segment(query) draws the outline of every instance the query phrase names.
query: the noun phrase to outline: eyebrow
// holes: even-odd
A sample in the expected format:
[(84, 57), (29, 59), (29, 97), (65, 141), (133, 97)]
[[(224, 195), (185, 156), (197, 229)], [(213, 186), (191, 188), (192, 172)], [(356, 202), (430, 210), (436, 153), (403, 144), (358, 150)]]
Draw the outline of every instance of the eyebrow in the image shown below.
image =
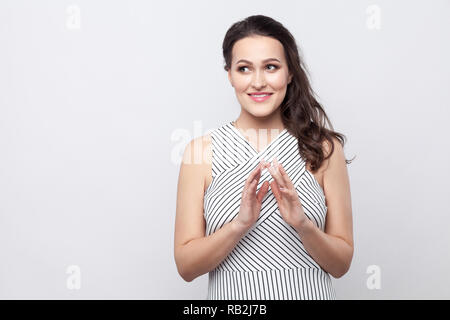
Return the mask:
[[(278, 63), (281, 63), (278, 59), (274, 58), (269, 58), (264, 60), (263, 59), (263, 63), (270, 61), (274, 61), (273, 60), (280, 62)], [(246, 63), (251, 64), (253, 63), (249, 61), (244, 59), (242, 59), (238, 60), (235, 64), (237, 64), (241, 62), (245, 62)]]

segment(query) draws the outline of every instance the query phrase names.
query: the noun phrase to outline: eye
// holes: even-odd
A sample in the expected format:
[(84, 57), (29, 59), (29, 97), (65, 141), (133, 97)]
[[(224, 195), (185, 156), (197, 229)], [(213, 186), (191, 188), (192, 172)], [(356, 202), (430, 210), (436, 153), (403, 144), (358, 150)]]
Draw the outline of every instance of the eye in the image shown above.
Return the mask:
[(272, 66), (275, 68), (271, 70), (275, 70), (278, 69), (278, 66), (271, 64), (267, 65), (268, 66)]
[[(267, 67), (271, 66), (275, 68), (269, 69), (270, 70), (274, 70), (279, 69), (279, 67), (275, 65), (271, 64), (269, 64), (265, 67)], [(241, 72), (246, 72), (241, 69), (245, 68), (249, 68), (246, 66), (240, 66), (242, 67), (238, 67), (238, 71)]]

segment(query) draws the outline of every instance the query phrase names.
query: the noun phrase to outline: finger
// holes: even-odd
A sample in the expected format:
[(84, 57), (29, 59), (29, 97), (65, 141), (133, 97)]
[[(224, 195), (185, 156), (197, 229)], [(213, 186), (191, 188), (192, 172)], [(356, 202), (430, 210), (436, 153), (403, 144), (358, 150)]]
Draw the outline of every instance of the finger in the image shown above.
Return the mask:
[(281, 163), (278, 162), (276, 158), (275, 157), (274, 161), (283, 180), (285, 185), (286, 186), (290, 189), (292, 189), (294, 186), (291, 180)]
[(257, 187), (259, 183), (257, 179), (254, 179), (250, 184), (249, 188), (249, 192), (250, 192), (252, 196), (256, 193)]
[(268, 191), (269, 187), (269, 182), (265, 180), (261, 187), (256, 196), (257, 199), (260, 204), (262, 201), (262, 200)]
[(245, 199), (252, 199), (256, 191), (256, 188), (257, 184), (256, 180), (252, 180), (248, 185), (246, 189), (244, 190), (243, 195), (242, 197)]
[(250, 183), (256, 178), (259, 179), (258, 176), (260, 176), (261, 172), (261, 164), (262, 163), (258, 164), (256, 168), (251, 172), (247, 179), (245, 184), (245, 188), (248, 188)]
[(281, 197), (287, 199), (291, 201), (299, 200), (297, 192), (291, 189), (280, 189)]
[(263, 160), (261, 160), (262, 167), (265, 168), (269, 167), (270, 166), (270, 162)]
[(268, 170), (276, 182), (279, 187), (286, 187), (285, 183), (278, 169), (274, 166), (270, 166), (269, 168), (268, 166)]
[(280, 202), (282, 198), (282, 196), (277, 183), (274, 179), (270, 184), (271, 189), (278, 203), (279, 202)]
[(258, 184), (262, 173), (262, 164), (257, 165), (259, 166), (259, 168), (257, 172), (252, 181), (256, 181), (256, 184)]

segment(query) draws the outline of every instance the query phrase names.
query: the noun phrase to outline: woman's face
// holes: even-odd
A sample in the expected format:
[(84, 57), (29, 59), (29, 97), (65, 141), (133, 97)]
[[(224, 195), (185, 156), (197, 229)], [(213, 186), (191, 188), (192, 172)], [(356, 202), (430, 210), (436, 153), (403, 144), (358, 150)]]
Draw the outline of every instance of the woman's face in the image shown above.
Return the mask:
[[(293, 77), (289, 73), (287, 62), (285, 59), (283, 46), (279, 41), (273, 38), (264, 36), (251, 36), (239, 40), (233, 45), (232, 54), (231, 68), (228, 72), (228, 76), (231, 83), (235, 89), (236, 95), (241, 105), (247, 112), (256, 117), (266, 117), (270, 115), (279, 107), (285, 96), (287, 87)], [(265, 98), (260, 98), (261, 101), (254, 100), (250, 95), (257, 92), (266, 92), (271, 95)]]

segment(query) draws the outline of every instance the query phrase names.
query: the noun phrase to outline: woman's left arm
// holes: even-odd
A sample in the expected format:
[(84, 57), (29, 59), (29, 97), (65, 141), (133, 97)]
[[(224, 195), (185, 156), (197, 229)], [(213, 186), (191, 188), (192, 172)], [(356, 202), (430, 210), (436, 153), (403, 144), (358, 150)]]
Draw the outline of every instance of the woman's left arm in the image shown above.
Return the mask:
[(345, 157), (342, 145), (333, 137), (334, 145), (334, 152), (328, 160), (328, 165), (324, 173), (324, 190), (327, 206), (326, 222), (324, 232), (320, 229), (309, 219), (304, 219), (302, 223), (294, 226), (305, 248), (312, 257), (321, 267), (335, 278), (340, 278), (349, 270), (353, 255), (353, 228), (350, 186)]

